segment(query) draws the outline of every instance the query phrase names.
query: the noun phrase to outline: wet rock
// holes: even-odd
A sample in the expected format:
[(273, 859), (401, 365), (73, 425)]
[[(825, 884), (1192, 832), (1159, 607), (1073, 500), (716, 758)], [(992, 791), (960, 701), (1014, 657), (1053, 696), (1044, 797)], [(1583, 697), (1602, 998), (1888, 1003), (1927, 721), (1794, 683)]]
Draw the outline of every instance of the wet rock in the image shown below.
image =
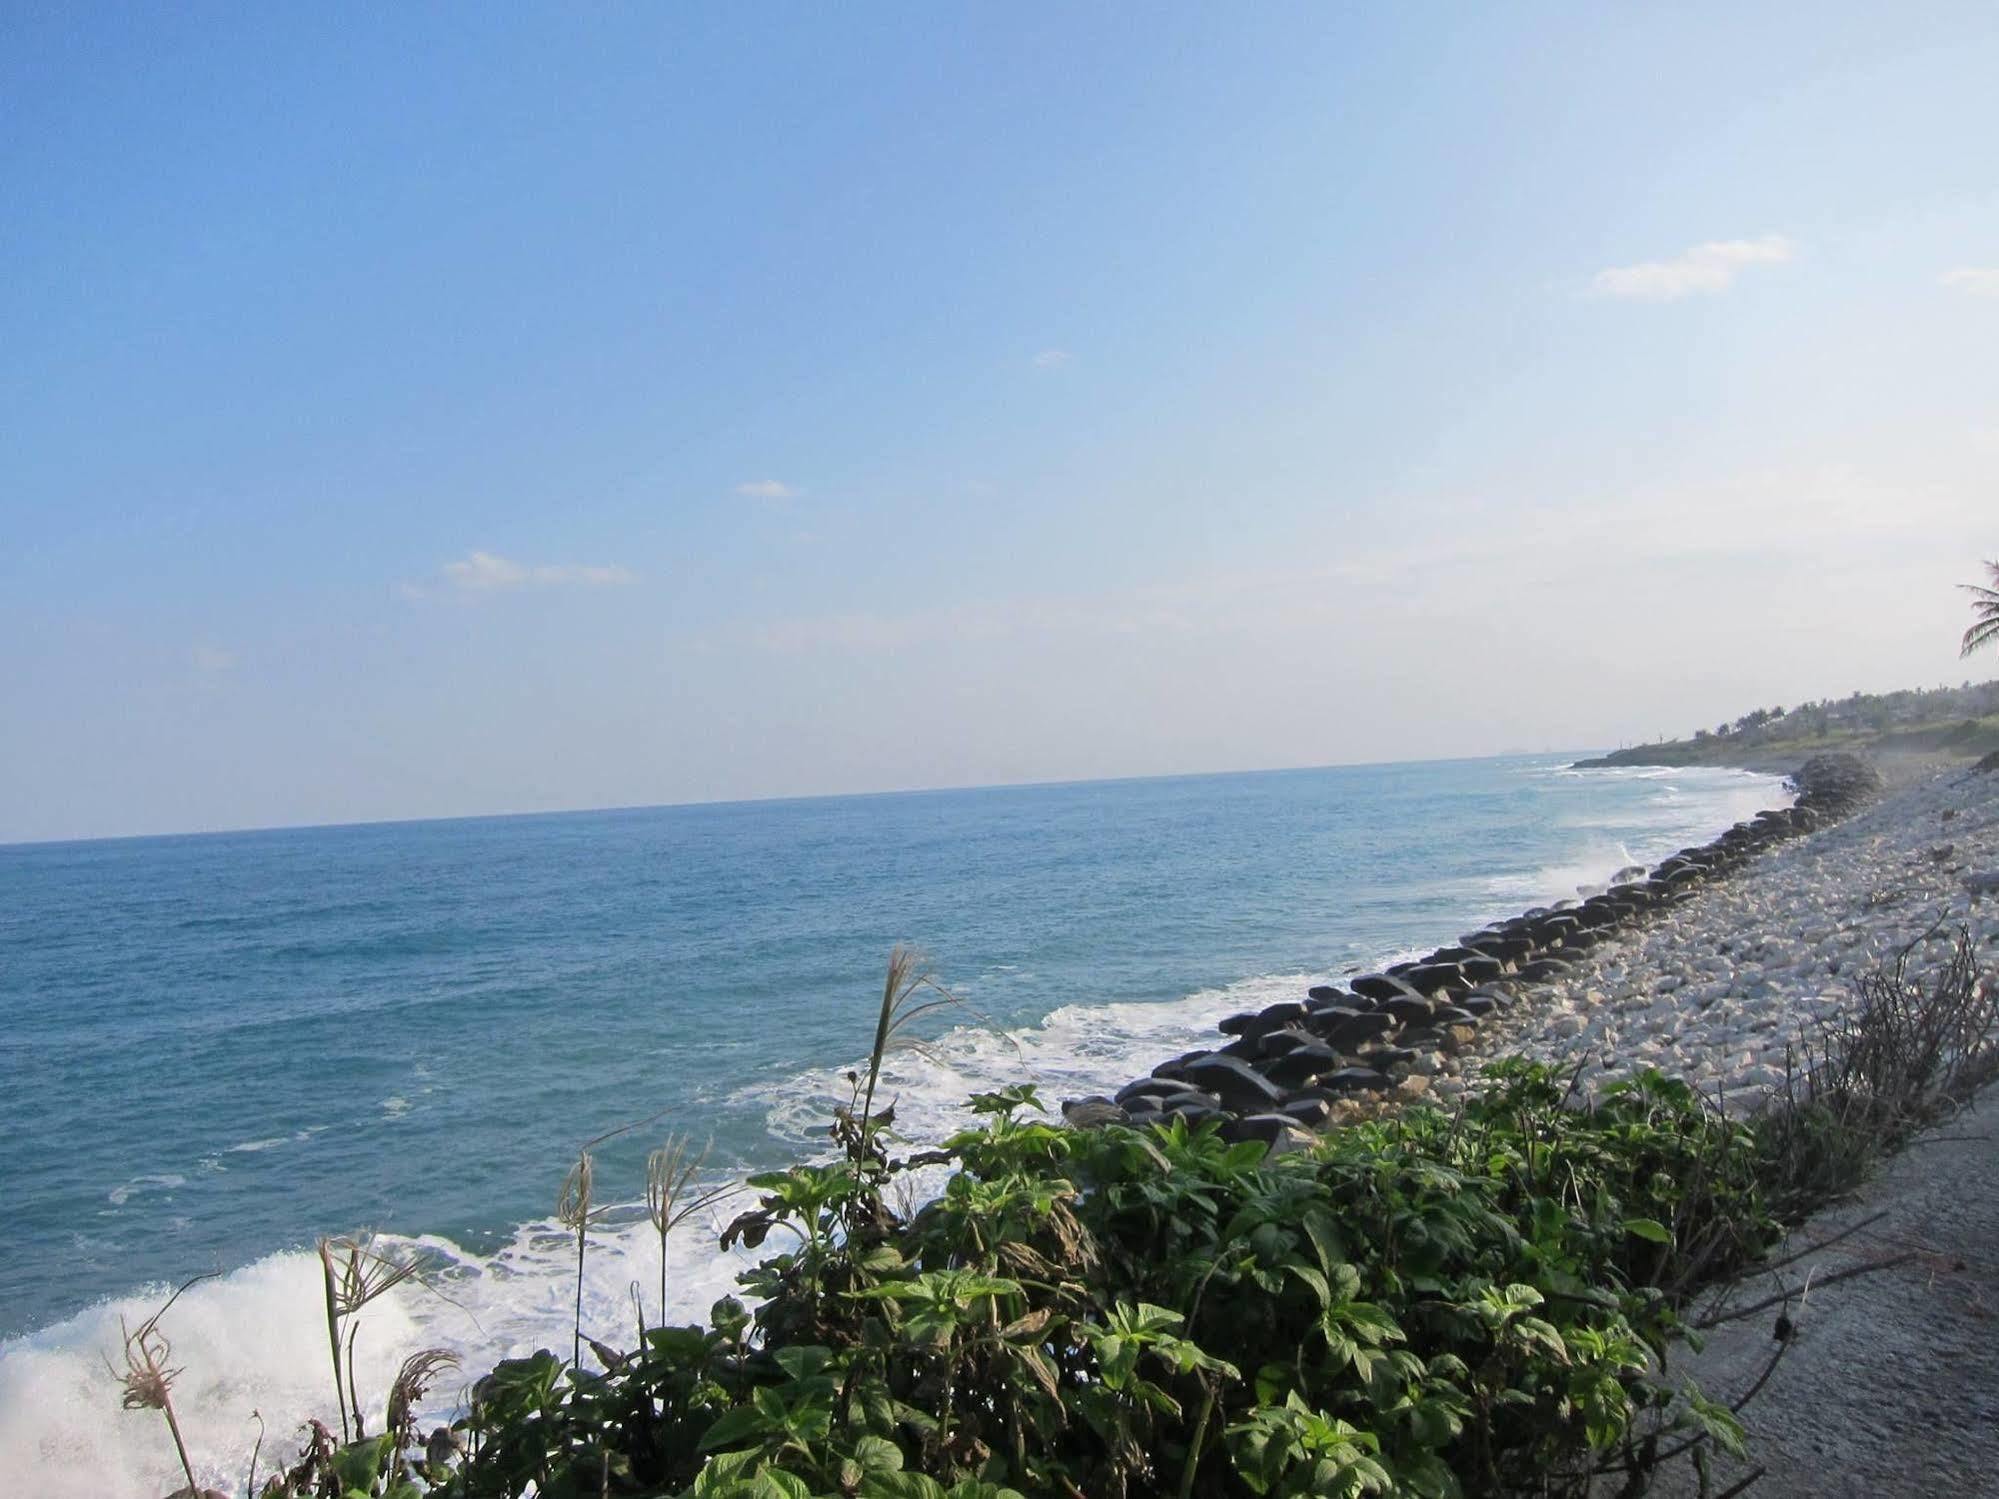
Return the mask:
[(1512, 963), (1528, 959), (1535, 952), (1535, 944), (1530, 938), (1516, 933), (1496, 931), (1488, 934), (1478, 934), (1467, 942), (1476, 951), (1507, 963)]
[(1282, 1087), (1294, 1088), (1307, 1084), (1318, 1075), (1335, 1070), (1342, 1064), (1342, 1055), (1323, 1043), (1313, 1042), (1264, 1063), (1259, 1069), (1266, 1078)]
[(1243, 1113), (1251, 1113), (1272, 1108), (1282, 1101), (1282, 1090), (1238, 1058), (1211, 1053), (1183, 1064), (1181, 1073), (1187, 1080), (1216, 1095), (1225, 1107)]
[(1064, 1121), (1077, 1128), (1097, 1127), (1107, 1124), (1121, 1124), (1129, 1122), (1125, 1110), (1109, 1099), (1101, 1096), (1093, 1096), (1082, 1099), (1065, 1102), (1060, 1106)]
[(1151, 1076), (1156, 1079), (1177, 1080), (1184, 1078), (1184, 1067), (1191, 1062), (1210, 1054), (1205, 1050), (1195, 1050), (1180, 1055), (1156, 1066), (1152, 1071)]
[(1410, 1065), (1420, 1054), (1415, 1048), (1401, 1047), (1383, 1047), (1360, 1052), (1354, 1055), (1355, 1064), (1386, 1072), (1392, 1068)]
[(1379, 1003), (1408, 998), (1422, 999), (1423, 997), (1398, 978), (1385, 974), (1371, 974), (1357, 977), (1350, 981), (1349, 987), (1357, 994)]
[(1323, 1124), (1330, 1118), (1332, 1106), (1326, 1099), (1314, 1096), (1293, 1098), (1281, 1106), (1279, 1112), (1291, 1118), (1304, 1127), (1313, 1128)]
[(1483, 954), (1474, 953), (1457, 964), (1467, 983), (1467, 992), (1479, 984), (1499, 979), (1505, 975), (1510, 965), (1500, 958)]
[(1394, 1031), (1398, 1024), (1394, 1017), (1385, 1013), (1375, 1012), (1344, 1016), (1325, 1024), (1314, 1023), (1312, 1028), (1328, 1045), (1340, 1050), (1351, 1050), (1370, 1040), (1377, 1039)]
[(1430, 1023), (1437, 1007), (1429, 998), (1412, 996), (1391, 999), (1381, 1005), (1380, 1012), (1399, 1023), (1419, 1025)]
[(1231, 1143), (1239, 1143), (1250, 1140), (1256, 1140), (1271, 1146), (1289, 1131), (1297, 1127), (1297, 1121), (1290, 1116), (1279, 1111), (1248, 1115), (1228, 1121), (1222, 1127), (1222, 1137)]
[(1474, 986), (1457, 964), (1432, 962), (1418, 965), (1402, 975), (1404, 982), (1418, 993), (1435, 998), (1451, 996), (1468, 990)]
[(1270, 1033), (1262, 1037), (1257, 1044), (1257, 1054), (1259, 1059), (1280, 1057), (1303, 1046), (1317, 1044), (1317, 1038), (1307, 1031), (1288, 1027)]
[(1114, 1095), (1113, 1101), (1127, 1107), (1140, 1100), (1153, 1099), (1162, 1101), (1182, 1097), (1189, 1097), (1212, 1104), (1218, 1104), (1218, 1100), (1183, 1080), (1149, 1077), (1128, 1084)]
[(1259, 1015), (1252, 1012), (1244, 1012), (1224, 1018), (1216, 1027), (1220, 1033), (1234, 1037), (1254, 1037), (1277, 1028), (1277, 1023), (1263, 1024)]
[(1194, 1125), (1230, 1117), (1219, 1107), (1181, 1099), (1171, 1100), (1161, 1112), (1162, 1116), (1177, 1116), (1190, 1125)]

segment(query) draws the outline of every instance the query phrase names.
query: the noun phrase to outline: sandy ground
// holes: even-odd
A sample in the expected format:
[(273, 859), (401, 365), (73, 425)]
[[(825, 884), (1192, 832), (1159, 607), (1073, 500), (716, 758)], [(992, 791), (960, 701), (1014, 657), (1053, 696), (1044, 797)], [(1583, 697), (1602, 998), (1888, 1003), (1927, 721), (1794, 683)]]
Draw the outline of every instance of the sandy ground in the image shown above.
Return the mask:
[[(1747, 1462), (1718, 1457), (1708, 1493), (1719, 1496), (1759, 1467), (1766, 1471), (1744, 1491), (1749, 1499), (1882, 1499), (1886, 1496), (1999, 1496), (1999, 1084), (1987, 1088), (1974, 1107), (1911, 1145), (1850, 1203), (1816, 1217), (1792, 1237), (1791, 1248), (1818, 1243), (1879, 1213), (1885, 1216), (1831, 1248), (1747, 1284), (1730, 1299), (1737, 1308), (1852, 1267), (1914, 1253), (1900, 1264), (1793, 1296), (1789, 1311), (1796, 1332), (1765, 1386), (1741, 1412), (1751, 1437)], [(1756, 1382), (1778, 1346), (1773, 1337), (1778, 1307), (1714, 1329), (1703, 1352), (1679, 1363), (1709, 1397), (1735, 1402)], [(1691, 1499), (1701, 1491), (1691, 1467), (1676, 1463), (1652, 1491), (1668, 1499)]]

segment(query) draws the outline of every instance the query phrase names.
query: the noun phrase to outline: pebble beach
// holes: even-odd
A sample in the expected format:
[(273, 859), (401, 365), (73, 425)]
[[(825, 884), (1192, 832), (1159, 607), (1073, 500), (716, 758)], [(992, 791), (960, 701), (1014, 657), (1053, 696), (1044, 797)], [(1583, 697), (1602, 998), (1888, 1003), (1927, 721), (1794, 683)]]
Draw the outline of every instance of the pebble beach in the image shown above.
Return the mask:
[(1861, 980), (1906, 962), (1914, 977), (1967, 931), (1980, 958), (1999, 962), (1999, 771), (1992, 766), (1904, 759), (1882, 766), (1840, 755), (1813, 758), (1795, 772), (1796, 805), (1739, 822), (1709, 843), (1621, 873), (1611, 883), (1468, 934), (1420, 959), (1313, 987), (1301, 997), (1221, 1021), (1221, 1042), (1167, 1060), (1114, 1096), (1071, 1101), (1064, 1109), (1073, 1124), (1218, 1119), (1226, 1136), (1292, 1149), (1317, 1129), (1421, 1098), (1448, 1103), (1473, 1087), (1493, 1059), (1521, 1056), (1569, 1071), (1585, 1095), (1649, 1068), (1685, 1081), (1732, 1113), (1754, 1112), (1859, 1004)]
[(1845, 819), (1759, 855), (1729, 878), (1710, 885), (1684, 905), (1622, 931), (1590, 952), (1571, 974), (1550, 981), (1480, 1031), (1477, 1047), (1439, 1061), (1436, 1091), (1453, 1094), (1490, 1056), (1515, 1054), (1578, 1070), (1581, 1086), (1595, 1090), (1648, 1066), (1685, 1080), (1735, 1111), (1753, 1109), (1785, 1081), (1787, 1059), (1816, 1042), (1824, 1025), (1852, 1012), (1863, 975), (1892, 969), (1906, 951), (1912, 975), (1946, 953), (1960, 928), (1970, 931), (1978, 953), (1999, 965), (1999, 773), (1920, 765), (1889, 769), (1885, 792)]

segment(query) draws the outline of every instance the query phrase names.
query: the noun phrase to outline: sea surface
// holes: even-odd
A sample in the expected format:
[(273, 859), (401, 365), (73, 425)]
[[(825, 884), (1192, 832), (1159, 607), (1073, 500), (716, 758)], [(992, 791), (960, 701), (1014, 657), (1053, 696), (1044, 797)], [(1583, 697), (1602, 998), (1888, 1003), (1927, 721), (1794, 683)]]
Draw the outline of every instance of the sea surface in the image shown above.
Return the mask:
[[(164, 1429), (150, 1412), (124, 1412), (102, 1360), (174, 1281), (216, 1270), (168, 1315), (181, 1421), (209, 1479), (239, 1489), (260, 1412), (269, 1450), (289, 1452), (298, 1421), (330, 1404), (314, 1237), (373, 1229), (384, 1247), (432, 1254), (435, 1291), (406, 1287), (365, 1314), (358, 1358), (377, 1405), (401, 1356), (428, 1344), (462, 1352), (468, 1366), (570, 1340), (575, 1243), (550, 1220), (561, 1179), (582, 1142), (631, 1120), (661, 1116), (596, 1150), (597, 1197), (615, 1205), (588, 1257), (585, 1329), (616, 1344), (659, 1314), (657, 1247), (637, 1213), (644, 1154), (671, 1127), (707, 1144), (713, 1181), (824, 1151), (824, 1123), (866, 1047), (891, 945), (913, 942), (966, 1005), (927, 1053), (898, 1056), (891, 1081), (904, 1134), (932, 1141), (958, 1126), (969, 1091), (1030, 1079), (1050, 1102), (1115, 1087), (1192, 1044), (1221, 1017), (1445, 942), (1487, 920), (1568, 895), (1788, 799), (1775, 778), (1715, 769), (1573, 771), (1551, 756), (0, 847), (0, 1494), (154, 1496), (180, 1484)], [(668, 1313), (699, 1317), (742, 1266), (712, 1247), (722, 1212), (675, 1237)]]

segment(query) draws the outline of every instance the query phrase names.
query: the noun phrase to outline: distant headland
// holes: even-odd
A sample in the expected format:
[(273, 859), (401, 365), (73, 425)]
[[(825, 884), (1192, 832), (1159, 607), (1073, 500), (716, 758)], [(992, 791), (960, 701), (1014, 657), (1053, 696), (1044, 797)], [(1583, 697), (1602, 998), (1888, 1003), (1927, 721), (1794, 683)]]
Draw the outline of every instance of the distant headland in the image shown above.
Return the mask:
[(1833, 751), (1857, 752), (1875, 758), (1975, 759), (1999, 750), (1999, 680), (1956, 687), (1874, 694), (1856, 693), (1846, 699), (1809, 702), (1792, 707), (1758, 708), (1736, 720), (1695, 731), (1691, 737), (1626, 747), (1599, 757), (1576, 762), (1576, 769), (1633, 766), (1723, 766), (1786, 773), (1812, 755)]

